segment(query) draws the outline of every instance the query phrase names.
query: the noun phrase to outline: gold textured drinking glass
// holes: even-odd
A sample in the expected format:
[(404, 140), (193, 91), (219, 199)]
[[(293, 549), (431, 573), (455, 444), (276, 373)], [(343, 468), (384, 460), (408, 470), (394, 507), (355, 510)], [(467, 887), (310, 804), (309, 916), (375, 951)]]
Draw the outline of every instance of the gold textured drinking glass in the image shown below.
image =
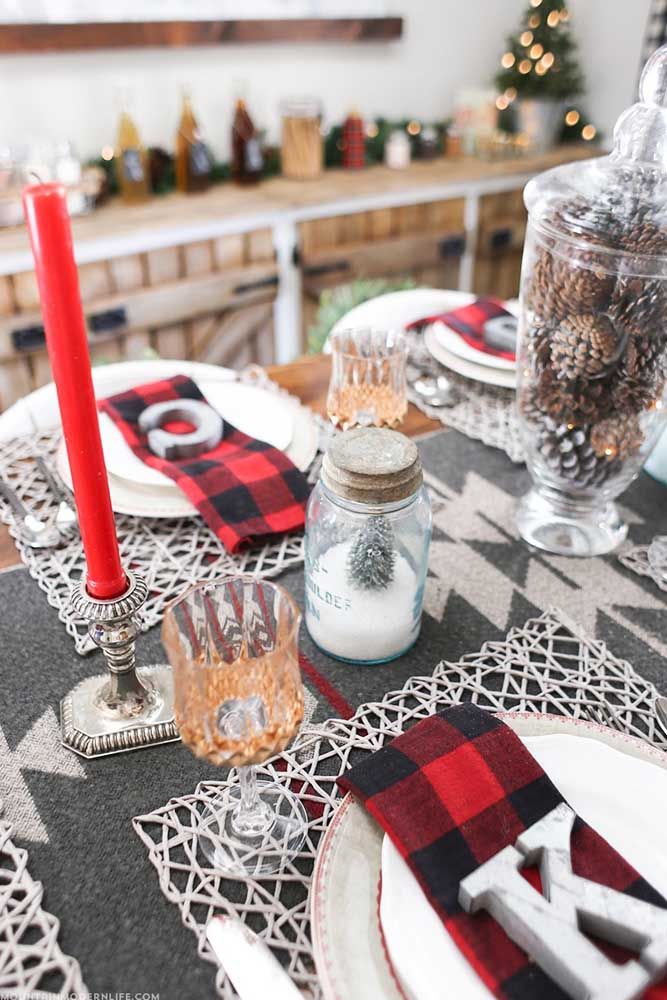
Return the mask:
[(259, 875), (277, 871), (299, 851), (305, 838), (307, 819), (302, 804), (285, 783), (257, 775), (255, 766), (284, 749), (297, 732), (303, 717), (303, 689), (298, 660), (298, 632), (302, 614), (290, 595), (277, 584), (239, 576), (193, 586), (167, 608), (161, 637), (174, 673), (175, 716), (183, 742), (197, 755), (219, 766), (238, 767), (238, 785), (225, 785), (201, 814), (197, 840), (212, 868), (230, 875)]
[(327, 413), (333, 424), (345, 430), (355, 426), (379, 426), (396, 427), (403, 419), (407, 410), (407, 383), (406, 379), (407, 341), (401, 332), (359, 329), (336, 332), (330, 338), (332, 370), (327, 401)]

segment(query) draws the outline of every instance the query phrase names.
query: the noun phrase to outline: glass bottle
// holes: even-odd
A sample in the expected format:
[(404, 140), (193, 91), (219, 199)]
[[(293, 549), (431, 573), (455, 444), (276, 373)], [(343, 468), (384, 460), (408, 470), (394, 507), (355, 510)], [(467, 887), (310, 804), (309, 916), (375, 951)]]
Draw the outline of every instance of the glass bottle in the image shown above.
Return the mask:
[(117, 177), (123, 201), (130, 203), (137, 203), (147, 200), (150, 194), (147, 157), (136, 126), (128, 110), (129, 100), (126, 92), (122, 98), (117, 137), (116, 164)]
[(420, 628), (432, 522), (431, 509), (416, 445), (400, 433), (383, 428), (361, 428), (336, 436), (324, 459), (320, 479), (310, 497), (307, 512), (305, 542), (305, 621), (312, 639), (325, 653), (345, 662), (365, 664), (384, 663), (403, 655), (417, 640)]
[(182, 111), (176, 138), (176, 188), (183, 193), (192, 193), (204, 191), (211, 185), (212, 156), (202, 138), (189, 95), (183, 94)]
[(263, 168), (263, 157), (260, 140), (244, 99), (238, 98), (236, 104), (231, 136), (232, 156), (231, 170), (234, 181), (242, 185), (248, 185), (256, 183), (261, 179)]

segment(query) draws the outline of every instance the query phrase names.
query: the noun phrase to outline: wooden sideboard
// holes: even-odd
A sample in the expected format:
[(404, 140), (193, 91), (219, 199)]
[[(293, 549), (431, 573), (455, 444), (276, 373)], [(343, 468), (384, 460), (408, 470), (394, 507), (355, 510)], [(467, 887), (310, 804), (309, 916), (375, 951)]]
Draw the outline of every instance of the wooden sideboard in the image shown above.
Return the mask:
[[(377, 167), (358, 172), (327, 171), (320, 180), (299, 184), (279, 177), (250, 189), (227, 184), (190, 197), (174, 194), (132, 208), (115, 202), (73, 222), (74, 241), (94, 363), (142, 357), (151, 349), (163, 357), (191, 359), (232, 366), (290, 360), (301, 351), (322, 290), (362, 277), (412, 277), (420, 284), (509, 297), (517, 293), (525, 225), (522, 190), (530, 176), (561, 163), (594, 155), (592, 147), (568, 146), (537, 157), (490, 163), (475, 159), (441, 160), (416, 163), (404, 172)], [(0, 410), (50, 379), (35, 278), (25, 229), (0, 231)]]

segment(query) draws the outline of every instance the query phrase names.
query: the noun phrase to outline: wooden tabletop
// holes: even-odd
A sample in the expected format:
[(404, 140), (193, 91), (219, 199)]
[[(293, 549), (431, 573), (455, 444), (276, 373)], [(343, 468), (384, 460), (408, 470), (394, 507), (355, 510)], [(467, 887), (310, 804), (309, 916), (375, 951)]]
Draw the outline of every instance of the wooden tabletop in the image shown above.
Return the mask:
[[(330, 359), (322, 354), (317, 356), (303, 357), (287, 365), (273, 366), (267, 369), (269, 376), (281, 386), (297, 397), (317, 412), (326, 414), (326, 396), (329, 379)], [(441, 426), (438, 422), (431, 420), (410, 404), (406, 419), (400, 429), (411, 437), (437, 429)], [(0, 524), (0, 570), (19, 564), (20, 560), (16, 549), (6, 526)]]

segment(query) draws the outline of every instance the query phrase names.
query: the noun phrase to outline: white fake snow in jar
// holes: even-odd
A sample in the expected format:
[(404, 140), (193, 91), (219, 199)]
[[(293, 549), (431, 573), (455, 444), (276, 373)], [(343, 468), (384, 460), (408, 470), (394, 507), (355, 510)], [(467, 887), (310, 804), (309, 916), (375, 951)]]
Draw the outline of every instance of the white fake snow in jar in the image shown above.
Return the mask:
[(388, 586), (380, 590), (357, 589), (348, 582), (347, 563), (354, 540), (350, 539), (329, 548), (306, 575), (306, 625), (313, 640), (323, 651), (341, 659), (367, 663), (388, 661), (406, 651), (417, 640), (420, 624), (420, 606), (416, 613), (418, 584), (416, 574), (404, 556), (396, 551), (393, 579)]

